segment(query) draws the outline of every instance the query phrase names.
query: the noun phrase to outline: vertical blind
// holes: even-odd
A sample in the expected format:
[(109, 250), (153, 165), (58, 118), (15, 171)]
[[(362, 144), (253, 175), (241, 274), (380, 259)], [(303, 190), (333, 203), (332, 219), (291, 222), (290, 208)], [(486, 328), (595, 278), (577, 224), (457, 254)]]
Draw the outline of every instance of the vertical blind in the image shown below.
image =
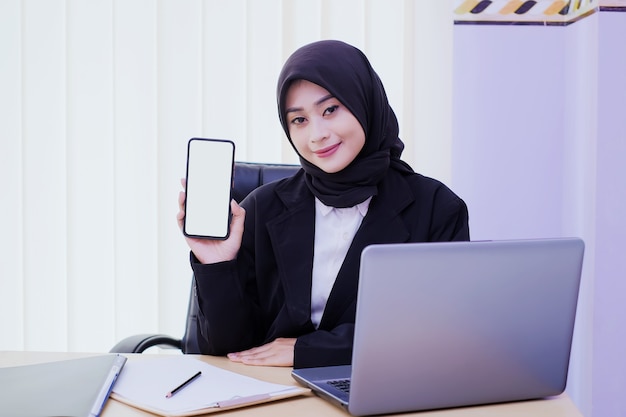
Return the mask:
[(401, 125), (401, 136), (406, 144), (404, 158), (422, 173), (450, 182), (452, 19), (449, 2), (400, 0), (228, 0), (1, 0), (0, 7), (0, 172), (4, 184), (0, 209), (0, 350), (106, 351), (118, 340), (134, 333), (155, 332), (182, 335), (191, 278), (187, 249), (175, 220), (180, 179), (184, 174), (187, 139), (194, 136), (232, 139), (237, 144), (236, 159), (263, 162), (298, 162), (281, 129), (276, 115), (275, 84), (283, 62), (295, 48), (312, 41), (331, 38), (344, 40), (364, 50), (381, 77)]

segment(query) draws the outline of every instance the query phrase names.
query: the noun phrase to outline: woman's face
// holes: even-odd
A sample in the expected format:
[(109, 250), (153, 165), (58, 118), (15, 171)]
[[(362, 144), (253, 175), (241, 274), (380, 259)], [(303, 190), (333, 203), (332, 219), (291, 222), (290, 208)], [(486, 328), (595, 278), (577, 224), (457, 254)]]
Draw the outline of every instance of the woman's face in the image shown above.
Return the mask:
[(365, 144), (365, 133), (359, 122), (348, 109), (344, 106), (323, 87), (305, 80), (294, 81), (289, 88), (285, 101), (286, 119), (291, 139), (299, 155), (322, 170), (328, 173), (337, 173), (346, 167), (354, 160)]

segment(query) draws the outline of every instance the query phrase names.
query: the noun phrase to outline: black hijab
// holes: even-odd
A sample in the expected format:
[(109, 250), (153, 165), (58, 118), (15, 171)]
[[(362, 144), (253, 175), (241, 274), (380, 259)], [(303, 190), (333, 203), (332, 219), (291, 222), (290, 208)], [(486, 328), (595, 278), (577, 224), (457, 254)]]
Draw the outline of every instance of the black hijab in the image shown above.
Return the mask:
[(325, 88), (343, 104), (357, 118), (365, 133), (365, 143), (363, 149), (347, 167), (336, 173), (329, 174), (300, 156), (300, 161), (305, 173), (305, 180), (312, 193), (326, 205), (336, 207), (351, 207), (364, 201), (369, 197), (377, 194), (378, 184), (390, 168), (407, 173), (414, 171), (405, 163), (399, 159), (405, 144), (398, 138), (399, 128), (395, 114), (390, 106), (382, 83), (364, 54), (359, 49), (340, 41), (329, 40), (315, 42), (304, 46), (294, 52), (285, 63), (278, 80), (277, 94), (279, 117), (284, 130), (293, 147), (285, 114), (285, 101), (288, 89), (293, 82), (299, 80), (306, 80)]

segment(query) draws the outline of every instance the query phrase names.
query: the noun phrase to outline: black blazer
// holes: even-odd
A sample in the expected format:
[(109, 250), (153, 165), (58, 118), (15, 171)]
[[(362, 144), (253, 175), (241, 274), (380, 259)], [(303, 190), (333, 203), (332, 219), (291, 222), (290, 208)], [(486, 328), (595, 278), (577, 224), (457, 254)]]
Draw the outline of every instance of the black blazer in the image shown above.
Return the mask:
[(319, 328), (315, 329), (310, 319), (315, 211), (314, 197), (304, 182), (304, 173), (301, 169), (293, 177), (263, 186), (252, 192), (242, 203), (246, 216), (242, 246), (236, 260), (203, 266), (192, 256), (199, 308), (198, 326), (202, 353), (221, 355), (261, 345), (280, 337), (296, 337), (294, 368), (332, 365), (349, 364), (351, 360), (360, 255), (365, 246), (375, 243), (388, 243), (469, 240), (468, 212), (465, 203), (442, 183), (418, 174), (406, 175), (390, 170), (380, 185), (378, 194), (371, 200), (368, 212), (355, 236), (330, 294)]

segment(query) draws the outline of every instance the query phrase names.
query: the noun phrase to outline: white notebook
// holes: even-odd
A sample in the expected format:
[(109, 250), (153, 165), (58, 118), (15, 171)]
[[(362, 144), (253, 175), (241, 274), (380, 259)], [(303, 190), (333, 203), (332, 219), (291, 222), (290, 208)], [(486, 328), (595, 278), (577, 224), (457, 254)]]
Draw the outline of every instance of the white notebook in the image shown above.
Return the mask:
[[(113, 391), (112, 398), (138, 408), (163, 416), (188, 416), (213, 412), (267, 402), (303, 394), (310, 390), (295, 386), (270, 383), (235, 373), (206, 363), (194, 357), (182, 355), (167, 356), (148, 358), (138, 358), (128, 362)], [(165, 396), (193, 376), (201, 371), (201, 375), (186, 385), (169, 398)]]

